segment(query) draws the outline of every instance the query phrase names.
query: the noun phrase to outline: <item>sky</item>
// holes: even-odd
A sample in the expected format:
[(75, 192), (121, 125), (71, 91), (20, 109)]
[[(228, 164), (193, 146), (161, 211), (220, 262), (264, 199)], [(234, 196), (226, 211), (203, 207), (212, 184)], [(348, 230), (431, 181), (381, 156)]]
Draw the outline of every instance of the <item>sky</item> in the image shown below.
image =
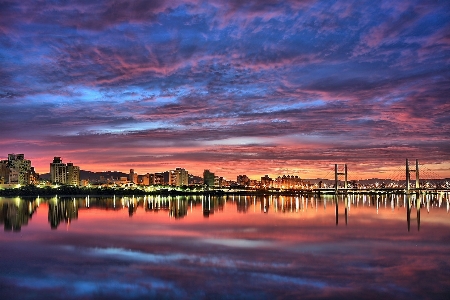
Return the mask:
[(450, 177), (450, 1), (270, 1), (223, 1), (215, 0), (159, 1), (91, 0), (63, 1), (0, 1), (0, 158), (5, 159), (8, 153), (24, 153), (39, 173), (49, 172), (49, 164), (55, 156), (91, 171), (114, 170), (127, 172), (132, 168), (139, 173), (153, 173), (181, 167), (198, 176), (206, 168), (228, 179), (235, 179), (237, 174), (245, 174), (255, 179), (265, 174), (276, 176), (285, 174), (298, 175), (303, 178), (331, 177), (334, 164), (348, 164), (349, 179), (391, 178), (404, 173), (405, 159), (419, 159), (421, 166), (431, 176)]

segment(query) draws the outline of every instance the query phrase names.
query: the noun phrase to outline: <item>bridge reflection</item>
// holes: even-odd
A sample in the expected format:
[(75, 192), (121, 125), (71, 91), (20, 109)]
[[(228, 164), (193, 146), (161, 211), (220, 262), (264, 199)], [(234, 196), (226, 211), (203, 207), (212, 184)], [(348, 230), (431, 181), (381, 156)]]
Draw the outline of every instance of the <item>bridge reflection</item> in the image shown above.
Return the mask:
[(348, 226), (352, 208), (364, 207), (373, 209), (373, 213), (378, 214), (380, 209), (406, 209), (407, 230), (411, 231), (411, 222), (417, 221), (417, 230), (420, 231), (421, 209), (426, 209), (428, 214), (433, 207), (444, 209), (449, 213), (450, 201), (450, 192), (430, 194), (416, 193), (405, 194), (389, 193), (362, 194), (306, 195), (289, 196), (275, 195), (256, 196), (252, 195), (232, 195), (220, 196), (206, 195), (184, 196), (164, 196), (96, 197), (89, 196), (83, 197), (62, 197), (27, 199), (19, 198), (0, 198), (0, 224), (4, 224), (5, 231), (20, 231), (23, 225), (27, 225), (34, 213), (41, 203), (48, 205), (48, 221), (51, 229), (57, 229), (61, 223), (68, 224), (78, 219), (83, 210), (96, 209), (117, 211), (124, 210), (128, 212), (129, 217), (133, 217), (139, 210), (148, 214), (165, 212), (169, 218), (182, 219), (199, 210), (204, 218), (209, 218), (218, 213), (223, 213), (227, 204), (231, 208), (235, 207), (237, 213), (242, 214), (254, 213), (289, 214), (310, 213), (317, 214), (319, 209), (326, 210), (328, 205), (335, 208), (335, 226), (339, 225), (340, 218), (344, 217), (344, 223)]

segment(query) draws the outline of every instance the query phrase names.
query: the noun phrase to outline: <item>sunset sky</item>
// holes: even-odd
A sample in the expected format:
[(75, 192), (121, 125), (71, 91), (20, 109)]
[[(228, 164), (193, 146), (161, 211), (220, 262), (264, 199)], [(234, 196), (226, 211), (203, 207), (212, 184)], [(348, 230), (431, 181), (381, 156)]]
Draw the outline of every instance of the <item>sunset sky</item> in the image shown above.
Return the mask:
[(115, 170), (126, 172), (132, 167), (139, 173), (153, 173), (181, 167), (198, 176), (206, 169), (233, 180), (237, 174), (246, 174), (255, 179), (265, 174), (273, 176), (292, 174), (305, 178), (328, 177), (335, 163), (348, 163), (350, 179), (395, 177), (404, 167), (405, 159), (419, 159), (424, 171), (450, 178), (450, 1), (312, 1), (198, 0), (176, 1), (79, 0), (75, 1), (0, 1), (0, 159), (5, 159), (8, 153), (24, 153), (40, 173), (49, 172), (49, 164), (55, 155), (90, 171)]

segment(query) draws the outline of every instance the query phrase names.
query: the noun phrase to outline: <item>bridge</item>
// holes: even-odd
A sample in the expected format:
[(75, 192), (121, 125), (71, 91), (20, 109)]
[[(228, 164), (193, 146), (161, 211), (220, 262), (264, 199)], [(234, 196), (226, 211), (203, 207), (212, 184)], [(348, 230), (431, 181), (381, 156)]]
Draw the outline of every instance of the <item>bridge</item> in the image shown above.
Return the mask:
[[(405, 168), (405, 175), (404, 180), (405, 184), (396, 186), (387, 187), (383, 186), (377, 187), (366, 187), (350, 186), (348, 179), (348, 168), (347, 164), (334, 164), (334, 183), (333, 187), (321, 187), (311, 190), (315, 192), (327, 194), (355, 194), (378, 193), (387, 193), (418, 194), (416, 193), (436, 194), (450, 192), (450, 186), (446, 185), (431, 187), (420, 183), (419, 160), (415, 159), (415, 166), (411, 167), (408, 159), (406, 159)], [(415, 179), (414, 184), (411, 184), (411, 175), (415, 173)], [(343, 179), (339, 179), (343, 177)], [(339, 183), (343, 182), (343, 184)]]

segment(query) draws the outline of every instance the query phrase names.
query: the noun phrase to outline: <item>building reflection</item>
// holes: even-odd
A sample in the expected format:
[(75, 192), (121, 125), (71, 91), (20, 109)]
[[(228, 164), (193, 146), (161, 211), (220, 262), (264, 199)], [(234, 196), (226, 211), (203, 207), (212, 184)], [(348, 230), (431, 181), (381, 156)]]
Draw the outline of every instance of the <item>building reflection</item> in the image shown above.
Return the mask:
[(236, 202), (237, 212), (240, 213), (247, 213), (249, 208), (251, 204), (249, 203), (250, 201), (250, 196), (242, 195), (238, 195), (235, 204)]
[(126, 200), (126, 206), (128, 210), (129, 217), (131, 217), (137, 212), (138, 206), (139, 204), (138, 199), (133, 196), (130, 198), (129, 196)]
[(33, 201), (25, 200), (20, 198), (16, 198), (12, 201), (4, 201), (0, 206), (0, 224), (4, 224), (4, 231), (11, 231), (20, 232), (23, 225), (27, 226), (30, 219), (31, 219), (36, 210), (38, 206), (38, 202), (34, 200)]
[(269, 211), (270, 204), (269, 203), (269, 199), (265, 196), (261, 199), (260, 200), (260, 211), (264, 213), (268, 213)]
[(170, 202), (169, 198), (163, 197), (159, 195), (158, 196), (148, 197), (144, 200), (144, 203), (145, 211), (149, 212), (150, 211), (158, 212), (160, 210), (168, 210), (170, 205)]
[(186, 216), (188, 211), (187, 208), (187, 202), (185, 198), (186, 197), (175, 196), (177, 197), (172, 198), (170, 202), (169, 203), (169, 216), (174, 218), (176, 219), (180, 219)]
[(69, 224), (74, 220), (78, 220), (78, 201), (73, 198), (66, 198), (62, 197), (62, 198), (55, 197), (49, 201), (48, 206), (49, 207), (48, 214), (48, 220), (50, 224), (51, 229), (57, 229), (61, 222)]
[(214, 202), (211, 202), (211, 195), (204, 195), (202, 201), (202, 205), (203, 217), (208, 218), (209, 218), (210, 215), (214, 214)]
[(224, 206), (227, 200), (228, 201), (232, 202), (236, 205), (242, 205), (243, 201), (242, 203), (239, 202), (244, 200), (236, 201), (238, 200), (238, 196), (234, 196), (234, 195), (229, 198), (219, 196), (205, 195), (201, 197), (202, 212), (204, 218), (208, 218), (212, 216), (217, 212), (223, 212), (224, 210)]

